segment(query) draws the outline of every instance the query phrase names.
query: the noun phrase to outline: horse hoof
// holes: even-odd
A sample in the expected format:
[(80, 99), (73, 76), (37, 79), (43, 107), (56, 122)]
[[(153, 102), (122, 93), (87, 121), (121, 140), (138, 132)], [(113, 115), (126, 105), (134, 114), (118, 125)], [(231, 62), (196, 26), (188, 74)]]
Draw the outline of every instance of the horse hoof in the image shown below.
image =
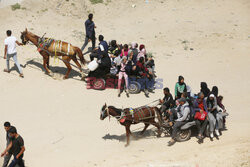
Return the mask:
[(63, 78), (64, 80), (68, 79), (68, 77), (64, 76)]
[(125, 147), (128, 147), (129, 145), (130, 144), (125, 144)]

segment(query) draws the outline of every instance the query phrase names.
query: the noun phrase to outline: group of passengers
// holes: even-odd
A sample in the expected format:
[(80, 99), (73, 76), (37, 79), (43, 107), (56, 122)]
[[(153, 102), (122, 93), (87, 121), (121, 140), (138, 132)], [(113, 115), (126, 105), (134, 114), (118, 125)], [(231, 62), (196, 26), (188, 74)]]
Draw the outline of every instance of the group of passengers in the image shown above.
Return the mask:
[[(143, 78), (147, 80), (153, 81), (154, 76), (154, 69), (155, 65), (151, 54), (147, 54), (146, 50), (145, 45), (141, 44), (138, 49), (138, 44), (134, 42), (129, 45), (127, 44), (121, 45), (117, 44), (116, 40), (109, 41), (109, 44), (105, 41), (103, 35), (99, 35), (99, 45), (90, 55), (90, 61), (96, 60), (98, 64), (98, 68), (93, 71), (90, 71), (88, 77), (93, 77), (100, 78), (105, 77), (108, 73), (118, 78), (118, 97), (120, 97), (122, 90), (122, 82), (124, 78), (125, 84), (125, 88), (124, 89), (126, 93), (127, 97), (129, 97), (129, 91), (128, 93), (129, 83), (129, 76), (134, 76), (138, 77)], [(144, 81), (143, 89), (147, 98), (148, 94), (152, 89), (147, 88), (153, 84), (149, 85)]]
[(222, 103), (223, 97), (218, 95), (218, 89), (215, 85), (210, 92), (210, 90), (205, 82), (201, 82), (201, 88), (200, 92), (196, 95), (192, 94), (190, 87), (186, 85), (184, 81), (184, 77), (180, 76), (179, 75), (179, 79), (175, 86), (175, 99), (170, 92), (168, 88), (164, 88), (163, 92), (165, 96), (161, 101), (160, 99), (161, 107), (161, 112), (164, 119), (168, 121), (168, 126), (171, 126), (173, 130), (171, 134), (171, 139), (168, 144), (169, 146), (173, 145), (176, 141), (177, 133), (179, 131), (180, 127), (190, 121), (195, 121), (198, 131), (198, 143), (203, 143), (204, 133), (209, 124), (209, 133), (211, 141), (214, 139), (214, 133), (217, 139), (221, 134), (221, 130), (225, 128), (225, 119), (221, 113), (226, 112), (224, 105)]

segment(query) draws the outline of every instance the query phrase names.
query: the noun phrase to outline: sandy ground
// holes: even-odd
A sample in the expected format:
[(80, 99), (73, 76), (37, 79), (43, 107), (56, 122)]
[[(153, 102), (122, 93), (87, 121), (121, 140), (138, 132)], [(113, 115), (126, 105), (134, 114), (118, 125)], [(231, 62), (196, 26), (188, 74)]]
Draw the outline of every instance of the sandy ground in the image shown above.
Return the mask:
[[(199, 92), (200, 81), (206, 81), (210, 87), (216, 84), (219, 88), (219, 94), (224, 95), (224, 103), (230, 115), (227, 120), (228, 131), (224, 131), (220, 139), (212, 142), (207, 138), (202, 146), (197, 143), (195, 136), (185, 143), (178, 143), (171, 147), (166, 146), (170, 137), (156, 138), (151, 132), (154, 128), (149, 129), (143, 138), (132, 141), (130, 146), (125, 149), (125, 129), (117, 123), (115, 119), (100, 121), (99, 117), (101, 107), (105, 103), (119, 107), (137, 107), (151, 102), (162, 97), (162, 90), (156, 90), (156, 94), (150, 94), (150, 98), (146, 98), (142, 93), (128, 98), (123, 94), (121, 98), (117, 98), (117, 90), (94, 91), (86, 89), (86, 84), (80, 80), (78, 70), (74, 68), (70, 79), (66, 80), (59, 79), (66, 69), (62, 63), (58, 64), (51, 58), (52, 71), (56, 73), (56, 79), (44, 74), (42, 66), (42, 60), (35, 47), (31, 45), (18, 48), (18, 58), (20, 63), (25, 66), (24, 70), (25, 78), (21, 79), (15, 69), (9, 74), (2, 72), (6, 65), (4, 60), (0, 57), (0, 95), (1, 107), (0, 124), (7, 120), (17, 127), (19, 132), (24, 138), (26, 147), (25, 158), (27, 166), (32, 167), (57, 166), (66, 167), (98, 166), (105, 167), (119, 166), (158, 167), (168, 167), (173, 166), (188, 167), (201, 166), (207, 167), (216, 166), (221, 167), (250, 166), (250, 112), (249, 95), (250, 51), (250, 2), (246, 0), (198, 0), (181, 1), (149, 0), (148, 4), (141, 0), (118, 0), (104, 4), (92, 5), (87, 1), (73, 0), (66, 1), (58, 0), (24, 0), (21, 5), (26, 8), (14, 11), (7, 7), (0, 9), (0, 40), (2, 44), (0, 48), (1, 57), (3, 55), (3, 43), (7, 29), (13, 30), (13, 35), (19, 38), (21, 33), (26, 27), (32, 32), (41, 36), (47, 32), (46, 36), (71, 42), (74, 45), (81, 47), (84, 36), (84, 22), (88, 12), (94, 11), (97, 34), (103, 34), (107, 40), (116, 39), (121, 43), (128, 43), (134, 41), (145, 44), (148, 50), (155, 55), (157, 76), (163, 80), (163, 85), (171, 88), (172, 92), (178, 75), (183, 75), (187, 84), (191, 86), (194, 92)], [(5, 133), (3, 128), (0, 132), (0, 151), (5, 148)], [(143, 128), (143, 123), (131, 128), (135, 133)], [(135, 9), (131, 6), (135, 4)]]

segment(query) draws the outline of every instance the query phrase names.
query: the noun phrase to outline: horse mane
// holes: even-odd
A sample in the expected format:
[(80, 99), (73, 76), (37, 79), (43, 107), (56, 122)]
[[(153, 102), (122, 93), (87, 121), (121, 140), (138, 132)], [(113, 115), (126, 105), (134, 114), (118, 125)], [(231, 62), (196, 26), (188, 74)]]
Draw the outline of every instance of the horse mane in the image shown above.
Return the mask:
[(114, 111), (120, 115), (121, 115), (122, 109), (117, 108), (113, 106), (109, 106), (109, 108), (113, 109)]
[(27, 34), (31, 35), (33, 37), (38, 38), (40, 37), (36, 35), (29, 31), (27, 31)]

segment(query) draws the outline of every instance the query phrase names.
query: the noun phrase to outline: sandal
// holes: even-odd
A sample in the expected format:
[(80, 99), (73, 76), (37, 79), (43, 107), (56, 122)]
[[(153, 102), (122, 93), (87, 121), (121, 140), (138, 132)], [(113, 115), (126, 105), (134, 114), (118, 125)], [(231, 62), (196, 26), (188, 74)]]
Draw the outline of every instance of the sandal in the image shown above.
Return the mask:
[(168, 144), (168, 146), (170, 146), (174, 145), (176, 141), (174, 139), (173, 141), (169, 141)]
[(10, 70), (4, 69), (4, 72), (10, 73)]

